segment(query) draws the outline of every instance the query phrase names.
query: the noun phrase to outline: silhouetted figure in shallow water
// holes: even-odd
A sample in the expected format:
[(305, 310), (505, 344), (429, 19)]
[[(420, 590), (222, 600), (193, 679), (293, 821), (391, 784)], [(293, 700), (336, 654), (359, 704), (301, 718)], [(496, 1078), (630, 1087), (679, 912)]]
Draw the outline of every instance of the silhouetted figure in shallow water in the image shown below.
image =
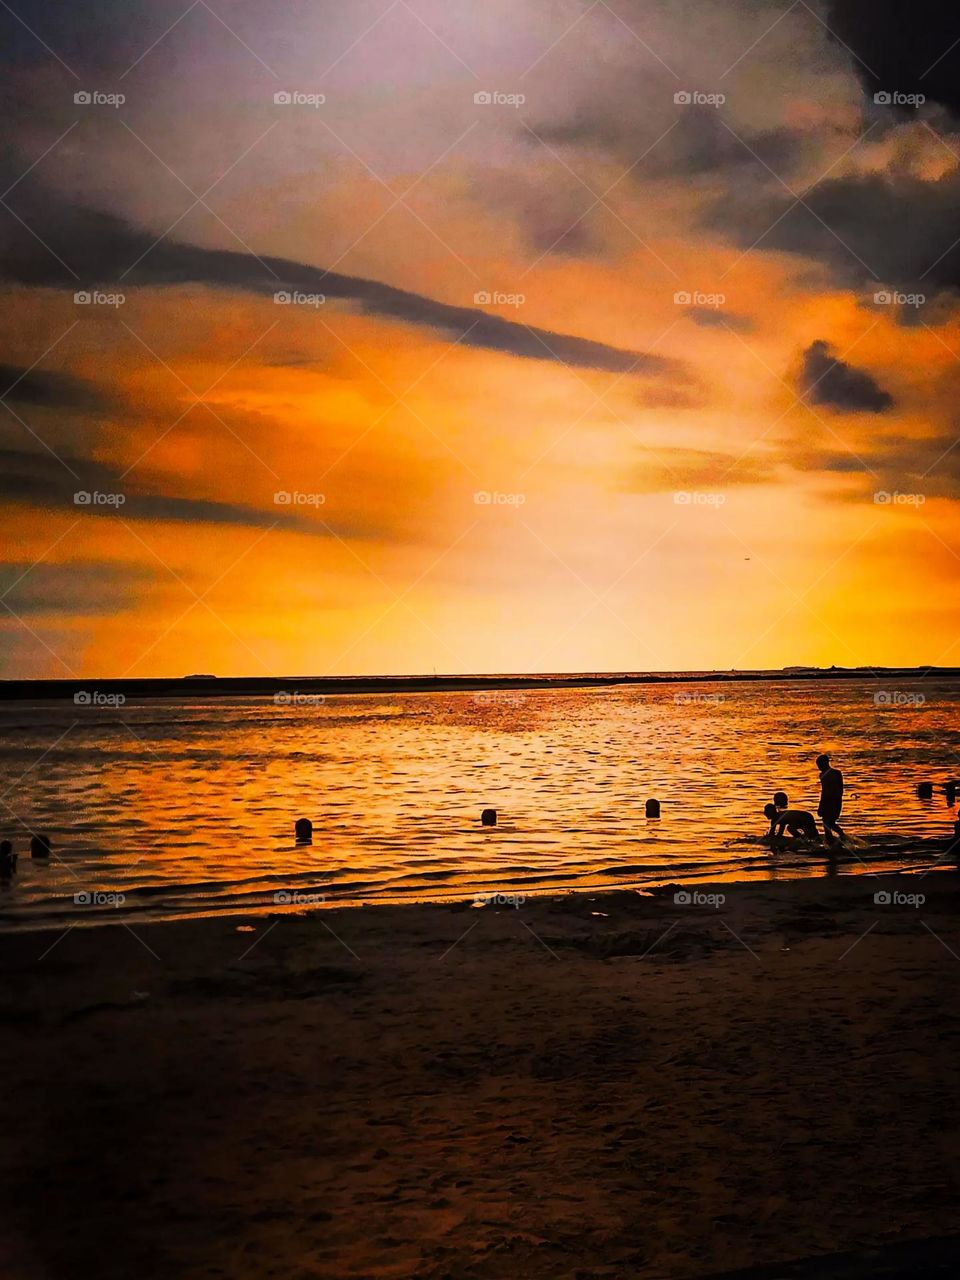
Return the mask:
[(49, 837), (45, 835), (34, 835), (31, 840), (30, 850), (32, 858), (49, 858), (51, 851), (51, 842)]
[(788, 808), (780, 809), (774, 804), (767, 804), (764, 809), (764, 813), (771, 823), (767, 838), (773, 841), (781, 841), (785, 833), (799, 840), (820, 840), (814, 816), (809, 811)]
[(824, 753), (817, 757), (816, 764), (820, 773), (821, 795), (818, 813), (822, 822), (827, 846), (833, 846), (838, 842), (836, 836), (841, 844), (845, 841), (845, 834), (838, 821), (842, 810), (844, 787), (843, 776), (840, 770), (831, 766), (829, 754)]

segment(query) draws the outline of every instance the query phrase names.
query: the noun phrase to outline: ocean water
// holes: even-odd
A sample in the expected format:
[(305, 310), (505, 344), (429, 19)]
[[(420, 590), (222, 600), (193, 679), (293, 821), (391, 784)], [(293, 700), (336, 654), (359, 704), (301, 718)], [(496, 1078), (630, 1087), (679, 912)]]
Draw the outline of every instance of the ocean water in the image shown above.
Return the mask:
[[(806, 680), (489, 692), (366, 694), (276, 705), (272, 699), (130, 701), (118, 709), (56, 702), (0, 704), (0, 832), (20, 853), (17, 875), (0, 885), (0, 928), (388, 901), (465, 898), (480, 893), (524, 893), (700, 880), (847, 874), (933, 864), (943, 854), (934, 841), (951, 839), (957, 810), (947, 804), (942, 784), (960, 777), (960, 680), (903, 681), (894, 690), (875, 682)], [(795, 805), (816, 810), (819, 784), (813, 758), (828, 749), (847, 778), (844, 824), (855, 840), (851, 857), (830, 868), (821, 854), (773, 854), (757, 840), (767, 827), (761, 808), (781, 786)], [(50, 835), (54, 851), (49, 861), (32, 860), (27, 853), (31, 831)], [(312, 845), (296, 844), (293, 823), (302, 816), (315, 823)], [(929, 778), (938, 788), (932, 800), (919, 800), (915, 785)], [(485, 806), (498, 809), (498, 826), (482, 828), (479, 815)], [(644, 818), (647, 797), (662, 801), (661, 820)]]

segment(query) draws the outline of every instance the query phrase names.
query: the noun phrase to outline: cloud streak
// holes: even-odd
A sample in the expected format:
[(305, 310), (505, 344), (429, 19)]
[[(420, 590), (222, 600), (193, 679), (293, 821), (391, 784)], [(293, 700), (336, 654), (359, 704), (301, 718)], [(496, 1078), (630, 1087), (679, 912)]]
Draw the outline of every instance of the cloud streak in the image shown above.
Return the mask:
[(41, 407), (95, 411), (102, 410), (108, 407), (108, 399), (99, 388), (86, 380), (67, 374), (0, 363), (0, 399)]
[[(332, 536), (323, 525), (279, 507), (272, 510), (247, 505), (149, 492), (116, 468), (90, 459), (0, 448), (0, 501), (50, 510), (68, 510), (82, 516), (119, 517), (123, 519), (263, 528), (279, 526), (289, 530)], [(363, 536), (363, 531), (332, 519), (327, 522), (341, 536)], [(77, 498), (78, 493), (88, 495), (89, 501)]]
[(291, 259), (204, 247), (158, 237), (107, 212), (63, 204), (52, 206), (50, 194), (34, 190), (18, 213), (30, 230), (6, 213), (0, 252), (0, 278), (18, 284), (75, 290), (83, 287), (204, 285), (268, 296), (280, 292), (300, 292), (351, 303), (369, 314), (435, 331), (467, 347), (480, 348), (516, 357), (623, 374), (681, 377), (683, 365), (662, 356), (623, 349), (601, 342), (536, 327), (487, 313), (475, 307), (458, 306), (365, 278), (345, 275)]
[(146, 586), (155, 580), (156, 574), (144, 567), (107, 562), (88, 561), (81, 563), (49, 564), (29, 562), (0, 562), (0, 594), (6, 597), (9, 607), (20, 616), (78, 618), (108, 616), (136, 607)]

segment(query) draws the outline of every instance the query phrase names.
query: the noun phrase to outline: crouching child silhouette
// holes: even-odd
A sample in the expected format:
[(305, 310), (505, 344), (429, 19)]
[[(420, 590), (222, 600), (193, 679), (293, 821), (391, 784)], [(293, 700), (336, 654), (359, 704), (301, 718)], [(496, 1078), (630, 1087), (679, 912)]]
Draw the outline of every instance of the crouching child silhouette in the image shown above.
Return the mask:
[(819, 837), (815, 818), (810, 812), (798, 809), (779, 809), (773, 804), (767, 804), (764, 809), (764, 814), (770, 822), (770, 828), (765, 838), (776, 844), (782, 844), (785, 833), (799, 841), (815, 841), (819, 843)]

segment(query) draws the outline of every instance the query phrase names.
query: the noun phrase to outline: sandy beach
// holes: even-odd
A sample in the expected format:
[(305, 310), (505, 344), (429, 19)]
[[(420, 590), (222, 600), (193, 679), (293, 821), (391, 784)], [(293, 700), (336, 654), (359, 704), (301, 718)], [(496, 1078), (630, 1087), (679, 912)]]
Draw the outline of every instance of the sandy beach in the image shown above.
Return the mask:
[[(930, 1273), (960, 1255), (947, 1237), (960, 1230), (960, 1176), (952, 1092), (960, 1024), (959, 877), (948, 873), (696, 888), (726, 901), (677, 903), (673, 891), (539, 899), (523, 903), (363, 909), (3, 936), (2, 1066), (6, 1097), (1, 1253), (5, 1274), (27, 1280), (110, 1277), (541, 1277), (704, 1276), (757, 1268), (756, 1275), (901, 1274), (878, 1263), (900, 1257)], [(894, 895), (924, 895), (919, 907)]]

